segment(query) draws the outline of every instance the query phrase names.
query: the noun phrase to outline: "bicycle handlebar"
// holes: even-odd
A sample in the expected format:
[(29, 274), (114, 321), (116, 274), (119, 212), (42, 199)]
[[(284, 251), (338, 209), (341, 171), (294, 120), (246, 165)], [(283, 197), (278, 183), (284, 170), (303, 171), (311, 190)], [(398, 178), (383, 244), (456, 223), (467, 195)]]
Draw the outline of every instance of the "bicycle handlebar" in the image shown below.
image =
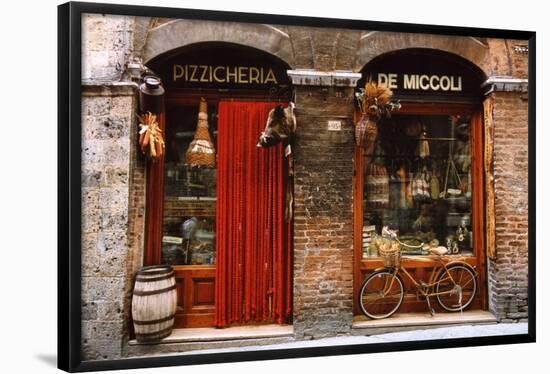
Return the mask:
[(423, 247), (425, 243), (423, 242), (420, 244), (416, 246), (414, 245), (410, 245), (402, 242), (396, 237), (395, 239), (399, 244), (404, 246), (408, 248), (414, 249), (418, 249)]

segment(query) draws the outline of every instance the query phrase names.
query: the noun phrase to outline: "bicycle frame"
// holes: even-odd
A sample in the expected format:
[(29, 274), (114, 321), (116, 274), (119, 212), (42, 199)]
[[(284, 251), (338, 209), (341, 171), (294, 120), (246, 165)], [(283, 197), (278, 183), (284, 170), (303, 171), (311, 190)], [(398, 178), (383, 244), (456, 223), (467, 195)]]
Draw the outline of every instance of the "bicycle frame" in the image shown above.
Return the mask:
[[(433, 290), (434, 288), (441, 281), (433, 281), (440, 272), (444, 268), (448, 275), (446, 279), (450, 278), (453, 282), (455, 284), (454, 280), (448, 273), (445, 266), (437, 266), (433, 268), (430, 275), (430, 279), (429, 283), (419, 283), (405, 268), (400, 265), (397, 269), (397, 273), (402, 273), (406, 275), (408, 279), (412, 282), (416, 289), (416, 290), (420, 292), (422, 296), (426, 297), (427, 296), (434, 296), (439, 294), (434, 292), (429, 292), (429, 290)], [(444, 293), (439, 293), (440, 294)]]
[[(393, 268), (393, 275), (390, 279), (389, 284), (386, 284), (383, 289), (383, 295), (386, 295), (392, 287), (395, 279), (399, 273), (405, 274), (415, 287), (421, 296), (425, 298), (432, 315), (435, 313), (430, 303), (429, 298), (430, 297), (441, 295), (448, 295), (454, 293), (454, 288), (447, 291), (435, 292), (435, 286), (450, 279), (455, 286), (458, 285), (448, 270), (451, 265), (456, 264), (460, 264), (469, 268), (473, 271), (474, 277), (478, 276), (477, 271), (463, 260), (460, 258), (447, 262), (445, 262), (441, 256), (437, 256), (437, 260), (438, 264), (433, 268), (430, 275), (430, 279), (428, 283), (418, 282), (402, 264), (400, 264)], [(437, 280), (442, 271), (448, 275), (441, 279)], [(421, 259), (418, 256), (416, 260)]]
[[(428, 291), (434, 289), (436, 285), (450, 279), (455, 286), (457, 284), (451, 275), (448, 270), (449, 266), (455, 264), (460, 264), (472, 269), (473, 273), (477, 278), (477, 271), (473, 268), (461, 258), (454, 259), (446, 263), (441, 256), (436, 256), (438, 265), (434, 266), (430, 275), (430, 279), (428, 283), (421, 282), (417, 282), (415, 278), (410, 274), (401, 263), (398, 267), (398, 273), (400, 272), (405, 274), (413, 284), (417, 290), (421, 292), (422, 296), (433, 296), (445, 294), (449, 294), (450, 291), (441, 292), (437, 293)], [(447, 274), (447, 277), (438, 281), (436, 280), (443, 271)]]

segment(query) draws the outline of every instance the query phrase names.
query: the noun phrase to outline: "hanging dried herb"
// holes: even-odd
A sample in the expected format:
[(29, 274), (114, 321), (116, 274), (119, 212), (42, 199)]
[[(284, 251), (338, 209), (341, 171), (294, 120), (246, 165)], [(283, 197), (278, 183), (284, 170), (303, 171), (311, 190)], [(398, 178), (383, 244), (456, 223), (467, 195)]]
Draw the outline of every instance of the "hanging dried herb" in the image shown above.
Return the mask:
[(356, 125), (356, 144), (365, 148), (368, 154), (372, 152), (378, 131), (378, 123), (383, 116), (389, 117), (392, 110), (398, 109), (402, 106), (397, 102), (391, 101), (393, 94), (391, 90), (386, 86), (369, 80), (366, 84), (364, 89), (361, 89), (356, 95), (361, 110), (363, 114), (360, 121)]

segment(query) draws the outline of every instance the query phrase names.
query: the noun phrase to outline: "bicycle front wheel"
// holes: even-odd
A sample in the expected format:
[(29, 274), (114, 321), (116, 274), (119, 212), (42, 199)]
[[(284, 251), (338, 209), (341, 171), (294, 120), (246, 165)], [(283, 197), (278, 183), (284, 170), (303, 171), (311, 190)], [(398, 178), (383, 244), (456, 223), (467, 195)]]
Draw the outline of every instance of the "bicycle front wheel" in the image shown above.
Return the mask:
[(360, 289), (358, 302), (363, 313), (370, 318), (375, 319), (381, 319), (386, 318), (395, 313), (403, 301), (404, 295), (404, 288), (402, 280), (392, 272), (388, 270), (381, 270), (373, 273), (364, 281)]
[(476, 276), (471, 268), (461, 264), (456, 264), (449, 267), (439, 275), (435, 289), (438, 302), (441, 307), (448, 311), (455, 312), (460, 311), (468, 307), (474, 299), (477, 288)]

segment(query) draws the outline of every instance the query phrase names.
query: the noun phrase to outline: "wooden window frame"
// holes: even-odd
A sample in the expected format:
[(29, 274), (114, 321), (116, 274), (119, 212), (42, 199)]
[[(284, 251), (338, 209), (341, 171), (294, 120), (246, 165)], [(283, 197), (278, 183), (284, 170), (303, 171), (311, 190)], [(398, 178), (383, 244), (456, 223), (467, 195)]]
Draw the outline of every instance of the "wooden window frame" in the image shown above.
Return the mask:
[[(214, 304), (203, 305), (197, 302), (197, 284), (210, 284), (214, 285), (216, 268), (217, 264), (209, 265), (172, 265), (176, 275), (176, 282), (178, 293), (177, 309), (174, 328), (199, 327), (214, 327)], [(145, 244), (143, 261), (144, 266), (160, 264), (162, 255), (162, 243), (164, 208), (164, 158), (156, 163), (148, 162), (146, 173), (148, 180), (152, 174), (157, 178), (158, 184), (146, 183), (145, 226)], [(166, 124), (166, 111), (169, 106), (180, 105), (198, 105), (200, 98), (204, 97), (209, 104), (215, 103), (216, 105), (222, 100), (267, 101), (288, 101), (291, 97), (282, 96), (274, 97), (268, 93), (261, 91), (245, 90), (189, 89), (184, 91), (180, 90), (172, 90), (166, 93), (165, 99), (165, 110), (161, 117), (160, 125), (164, 131)]]
[[(483, 137), (484, 131), (484, 121), (481, 117), (480, 126), (471, 130), (472, 162), (472, 209), (473, 255), (466, 257), (466, 262), (475, 267), (479, 275), (479, 293), (481, 309), (486, 310), (488, 305), (486, 274), (485, 227), (485, 213), (484, 194), (485, 188), (484, 157), (483, 159), (484, 145)], [(362, 252), (363, 202), (364, 176), (362, 172), (363, 168), (363, 148), (355, 146), (354, 155), (354, 187), (353, 191), (354, 231), (354, 315), (362, 315), (358, 303), (358, 292), (364, 278), (363, 273), (383, 267), (382, 258), (362, 259)], [(398, 112), (393, 113), (394, 116), (409, 115), (483, 115), (483, 107), (480, 99), (479, 103), (472, 104), (466, 103), (437, 103), (415, 102), (402, 102), (402, 109)], [(436, 265), (436, 261), (416, 260), (407, 260), (407, 268), (418, 268), (421, 275), (424, 271)], [(355, 122), (360, 118), (360, 111), (355, 111)]]
[[(178, 105), (197, 105), (201, 97), (205, 97), (208, 103), (219, 103), (220, 100), (275, 101), (285, 102), (291, 98), (283, 97), (274, 97), (268, 93), (251, 90), (228, 90), (206, 89), (190, 89), (188, 90), (172, 90), (166, 93), (165, 100), (165, 106)], [(164, 196), (164, 188), (151, 190), (151, 185), (147, 182), (146, 189), (147, 196), (145, 206), (145, 225), (146, 229), (145, 233), (144, 266), (160, 264), (161, 257), (162, 237), (162, 222), (164, 209), (158, 209), (160, 213), (150, 207), (163, 206)], [(149, 177), (152, 168), (162, 168), (162, 180), (164, 177), (164, 159), (161, 163), (154, 164), (152, 163), (147, 163), (147, 177)], [(162, 129), (166, 126), (165, 114), (162, 115)], [(205, 268), (211, 267), (215, 267), (215, 265), (199, 265)], [(174, 265), (177, 266), (198, 266), (196, 265)], [(160, 234), (157, 226), (155, 225), (160, 225)], [(164, 187), (163, 181), (161, 186)]]

